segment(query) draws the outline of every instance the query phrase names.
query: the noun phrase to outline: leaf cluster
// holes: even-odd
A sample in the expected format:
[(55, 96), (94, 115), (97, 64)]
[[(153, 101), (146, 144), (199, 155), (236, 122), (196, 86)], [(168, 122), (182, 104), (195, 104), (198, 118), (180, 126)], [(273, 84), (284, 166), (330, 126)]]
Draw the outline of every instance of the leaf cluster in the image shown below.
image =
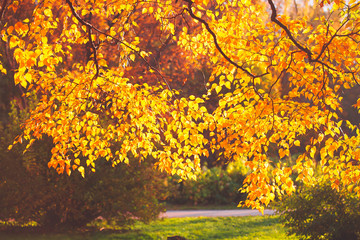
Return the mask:
[[(250, 193), (245, 205), (261, 209), (275, 199), (276, 194), (289, 194), (295, 190), (292, 173), (296, 173), (299, 181), (310, 183), (315, 180), (314, 169), (320, 162), (323, 173), (336, 190), (343, 184), (360, 195), (359, 179), (360, 144), (358, 122), (343, 114), (344, 96), (359, 85), (360, 11), (358, 1), (323, 1), (317, 8), (327, 7), (311, 17), (282, 14), (280, 6), (272, 0), (264, 2), (247, 0), (237, 1), (194, 0), (142, 1), (92, 1), (86, 0), (61, 2), (52, 0), (38, 1), (22, 0), (9, 3), (5, 0), (1, 15), (2, 25), (1, 34), (3, 45), (0, 72), (13, 76), (13, 81), (24, 93), (24, 98), (34, 91), (40, 101), (23, 126), (24, 132), (15, 139), (15, 144), (27, 141), (28, 147), (45, 136), (53, 141), (52, 154), (48, 166), (68, 175), (79, 172), (82, 176), (95, 171), (96, 160), (105, 158), (112, 165), (155, 159), (154, 165), (160, 170), (185, 179), (195, 179), (200, 168), (201, 158), (217, 152), (227, 161), (246, 159), (246, 164), (253, 172), (246, 177), (243, 191)], [(203, 90), (181, 91), (182, 82), (196, 81)], [(295, 164), (288, 166), (282, 161), (295, 152), (300, 153)], [(270, 156), (278, 156), (280, 163), (272, 170)], [(359, 99), (347, 104), (359, 109)], [(19, 13), (26, 5), (26, 14)], [(337, 178), (338, 174), (342, 176), (341, 184)], [(9, 58), (14, 64), (8, 67)]]

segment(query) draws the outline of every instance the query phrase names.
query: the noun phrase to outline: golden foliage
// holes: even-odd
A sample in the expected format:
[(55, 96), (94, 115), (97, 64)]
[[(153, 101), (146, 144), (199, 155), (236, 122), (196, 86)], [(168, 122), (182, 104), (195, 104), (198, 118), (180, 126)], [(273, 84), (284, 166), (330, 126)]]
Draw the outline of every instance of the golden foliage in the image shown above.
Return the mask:
[[(194, 172), (200, 168), (200, 157), (209, 155), (206, 145), (212, 150), (223, 149), (225, 157), (233, 160), (246, 158), (252, 172), (245, 180), (244, 191), (250, 193), (245, 205), (261, 209), (278, 195), (294, 192), (293, 173), (298, 174), (298, 180), (310, 184), (315, 176), (314, 169), (320, 165), (323, 176), (333, 182), (333, 188), (345, 187), (360, 194), (359, 179), (360, 142), (358, 126), (339, 117), (344, 90), (358, 86), (360, 46), (359, 1), (323, 1), (319, 3), (330, 11), (314, 23), (306, 18), (293, 18), (278, 14), (276, 4), (271, 0), (266, 2), (245, 0), (239, 1), (199, 0), (135, 1), (96, 1), (46, 0), (33, 3), (31, 16), (14, 20), (11, 16), (25, 1), (9, 4), (3, 17), (8, 23), (4, 25), (1, 34), (17, 64), (14, 76), (15, 83), (20, 85), (29, 93), (35, 91), (42, 99), (24, 126), (24, 133), (16, 141), (39, 139), (44, 135), (52, 136), (54, 144), (50, 165), (60, 173), (76, 170), (85, 175), (86, 168), (95, 170), (96, 159), (105, 158), (115, 165), (120, 162), (129, 163), (129, 153), (141, 161), (150, 155), (157, 159), (156, 165), (160, 170), (187, 178), (195, 178)], [(171, 87), (171, 82), (182, 82), (195, 76), (194, 71), (202, 67), (211, 70), (208, 95), (183, 97)], [(283, 158), (289, 157), (293, 147), (304, 148), (303, 152), (291, 167), (281, 163)], [(281, 162), (273, 168), (268, 156), (269, 147), (275, 147)], [(207, 110), (206, 101), (215, 94), (218, 98), (218, 104)], [(318, 165), (314, 160), (318, 153), (321, 157)], [(6, 73), (6, 69), (0, 65), (1, 72)], [(203, 83), (203, 79), (199, 79), (199, 88)], [(360, 99), (354, 106), (359, 108)], [(342, 182), (335, 180), (341, 175)]]

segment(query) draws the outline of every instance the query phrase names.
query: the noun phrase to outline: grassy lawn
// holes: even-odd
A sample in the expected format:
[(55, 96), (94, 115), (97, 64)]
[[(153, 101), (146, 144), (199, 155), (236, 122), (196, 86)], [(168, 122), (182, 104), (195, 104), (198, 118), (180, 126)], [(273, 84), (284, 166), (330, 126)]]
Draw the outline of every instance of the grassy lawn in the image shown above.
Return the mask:
[(181, 218), (163, 219), (153, 222), (148, 225), (141, 223), (134, 225), (131, 230), (123, 233), (117, 232), (101, 231), (86, 233), (60, 234), (27, 234), (23, 233), (11, 234), (0, 233), (0, 239), (7, 240), (48, 240), (78, 240), (82, 239), (97, 240), (134, 239), (138, 240), (143, 239), (147, 240), (154, 239), (167, 239), (167, 237), (177, 235), (185, 237), (188, 239), (220, 239), (259, 240), (298, 239), (298, 238), (285, 236), (285, 230), (279, 222), (279, 216), (262, 216), (258, 217), (235, 217), (213, 218), (207, 218), (203, 217), (197, 218)]

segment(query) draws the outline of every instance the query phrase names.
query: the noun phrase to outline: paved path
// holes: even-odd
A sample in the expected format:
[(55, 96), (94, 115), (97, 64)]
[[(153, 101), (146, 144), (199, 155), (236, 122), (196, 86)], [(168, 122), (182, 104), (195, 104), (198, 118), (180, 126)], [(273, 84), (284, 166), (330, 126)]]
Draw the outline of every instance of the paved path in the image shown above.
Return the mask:
[[(261, 214), (258, 210), (238, 209), (234, 210), (173, 210), (165, 212), (160, 214), (160, 218), (172, 218), (191, 217), (218, 217), (239, 216), (260, 216)], [(270, 215), (275, 214), (275, 211), (266, 209), (264, 212), (265, 215)]]

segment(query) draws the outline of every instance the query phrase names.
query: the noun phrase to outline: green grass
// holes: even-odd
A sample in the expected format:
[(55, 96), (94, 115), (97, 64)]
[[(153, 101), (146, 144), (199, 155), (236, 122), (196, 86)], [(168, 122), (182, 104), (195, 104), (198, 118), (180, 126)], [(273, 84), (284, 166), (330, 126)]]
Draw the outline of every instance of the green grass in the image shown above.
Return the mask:
[(169, 236), (179, 235), (189, 239), (219, 239), (223, 240), (227, 239), (250, 240), (267, 240), (290, 239), (294, 240), (298, 238), (286, 236), (285, 230), (279, 221), (279, 216), (259, 216), (257, 217), (237, 217), (207, 218), (203, 217), (197, 218), (180, 218), (164, 219), (158, 220), (148, 225), (141, 223), (135, 224), (132, 229), (124, 233), (107, 231), (101, 231), (84, 233), (62, 234), (38, 234), (34, 233), (30, 234), (20, 233), (14, 234), (6, 233), (0, 233), (0, 239), (7, 240), (78, 240), (82, 239), (95, 240), (114, 240), (123, 239), (130, 240), (134, 239), (138, 240), (143, 239), (147, 240), (156, 239), (165, 239)]

